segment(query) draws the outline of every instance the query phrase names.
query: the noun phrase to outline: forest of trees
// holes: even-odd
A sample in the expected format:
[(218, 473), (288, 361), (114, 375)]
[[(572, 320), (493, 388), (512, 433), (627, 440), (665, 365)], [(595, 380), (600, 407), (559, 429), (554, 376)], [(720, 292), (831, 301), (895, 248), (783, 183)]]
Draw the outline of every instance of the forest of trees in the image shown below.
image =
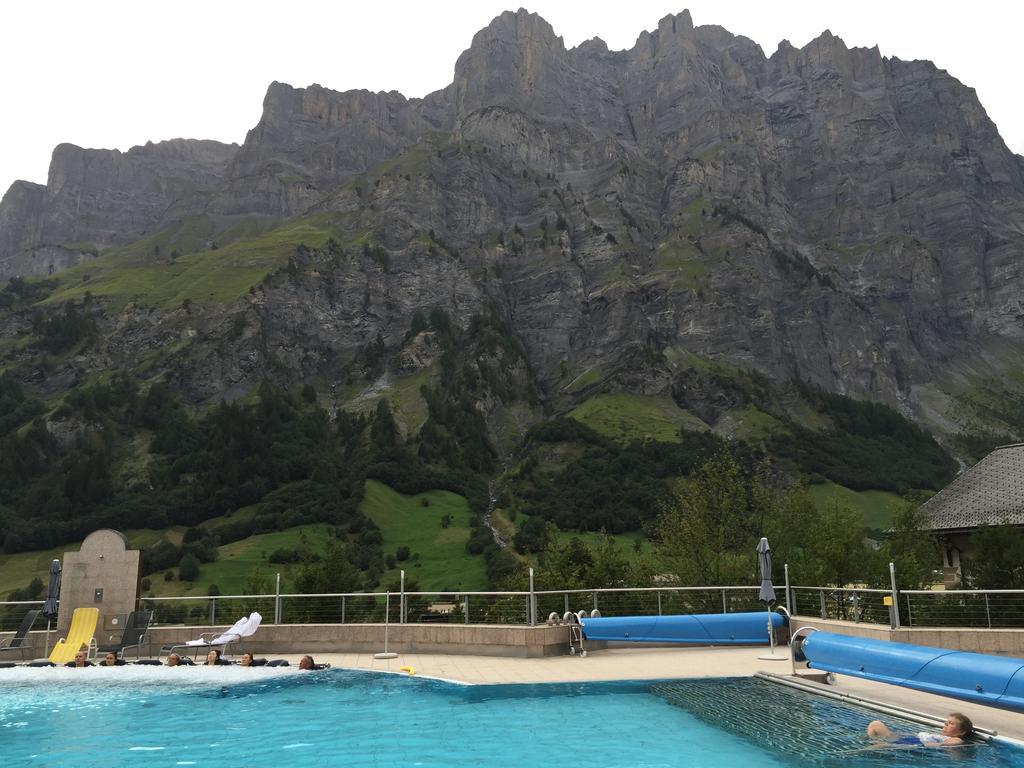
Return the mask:
[[(888, 585), (888, 562), (895, 562), (900, 588), (920, 588), (930, 582), (940, 558), (935, 541), (924, 532), (920, 509), (909, 501), (898, 511), (892, 532), (877, 549), (865, 540), (861, 515), (836, 503), (820, 512), (802, 485), (781, 483), (764, 465), (746, 466), (724, 446), (705, 459), (687, 478), (675, 479), (656, 505), (650, 527), (651, 545), (638, 558), (627, 559), (608, 536), (592, 546), (579, 537), (565, 541), (551, 532), (546, 538), (535, 574), (538, 589), (650, 586), (655, 583), (691, 586), (749, 584), (758, 582), (756, 547), (759, 537), (768, 536), (776, 565), (787, 563), (801, 584), (843, 585), (860, 581), (879, 588)], [(523, 589), (526, 573), (521, 569), (505, 574), (505, 586)]]
[(833, 428), (819, 432), (791, 423), (787, 425), (788, 433), (772, 435), (768, 448), (775, 457), (791, 461), (804, 474), (821, 476), (854, 490), (881, 489), (901, 494), (914, 489), (939, 490), (955, 476), (958, 464), (929, 434), (885, 404), (857, 400), (804, 385), (799, 385), (800, 392), (813, 408), (832, 422)]
[[(216, 557), (219, 544), (315, 521), (331, 524), (332, 537), (325, 555), (281, 553), (303, 563), (302, 583), (329, 591), (338, 585), (374, 586), (385, 568), (379, 530), (358, 511), (368, 477), (406, 494), (442, 488), (466, 495), (473, 513), (468, 553), (485, 556), (492, 584), (518, 580), (526, 555), (539, 555), (544, 578), (588, 579), (645, 578), (667, 572), (690, 584), (749, 579), (749, 550), (760, 534), (787, 531), (773, 542), (806, 579), (827, 583), (875, 579), (876, 556), (864, 547), (859, 516), (839, 507), (818, 512), (799, 483), (827, 479), (854, 489), (881, 488), (899, 492), (942, 487), (955, 473), (955, 462), (928, 434), (887, 406), (857, 401), (799, 384), (799, 393), (832, 427), (815, 432), (784, 419), (786, 429), (756, 448), (704, 432), (681, 431), (679, 442), (613, 441), (571, 418), (552, 418), (532, 428), (515, 456), (514, 470), (499, 491), (509, 507), (521, 513), (514, 551), (498, 548), (482, 520), (500, 464), (479, 403), (492, 398), (538, 404), (522, 346), (494, 306), (487, 305), (463, 330), (439, 309), (413, 316), (407, 338), (430, 331), (442, 348), (438, 377), (421, 391), (428, 415), (417, 434), (403, 439), (385, 399), (371, 413), (326, 413), (311, 385), (292, 388), (264, 382), (248, 400), (190, 409), (165, 382), (144, 385), (124, 371), (71, 390), (56, 405), (34, 398), (10, 375), (0, 375), (0, 542), (7, 553), (48, 548), (77, 540), (99, 527), (138, 528), (189, 527), (180, 546), (164, 540), (146, 553), (147, 574), (177, 566), (189, 570)], [(56, 355), (95, 333), (86, 300), (35, 314), (31, 320), (39, 349)], [(613, 546), (560, 543), (556, 528), (586, 532), (645, 532), (654, 545), (641, 565), (621, 567)], [(917, 530), (911, 504), (879, 557), (904, 558), (911, 581), (926, 559)], [(387, 351), (380, 337), (366, 346), (356, 361), (366, 375), (378, 375), (387, 364)], [(971, 572), (978, 583), (1019, 578), (1010, 562), (975, 563)], [(11, 305), (32, 300), (33, 286), (12, 280), (0, 299)], [(546, 463), (541, 457), (561, 446), (565, 458)], [(216, 527), (197, 527), (216, 518)], [(232, 517), (241, 508), (253, 513)]]

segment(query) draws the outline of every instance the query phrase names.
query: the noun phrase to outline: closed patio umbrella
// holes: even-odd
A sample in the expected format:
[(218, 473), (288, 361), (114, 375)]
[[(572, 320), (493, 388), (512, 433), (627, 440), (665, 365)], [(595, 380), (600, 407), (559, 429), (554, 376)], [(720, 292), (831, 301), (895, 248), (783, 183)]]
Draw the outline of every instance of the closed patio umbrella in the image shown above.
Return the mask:
[(47, 596), (42, 608), (41, 612), (47, 619), (47, 630), (45, 655), (49, 656), (49, 638), (51, 621), (57, 617), (58, 613), (58, 602), (61, 585), (61, 574), (62, 570), (60, 561), (57, 559), (53, 559), (49, 571), (49, 576)]
[(771, 648), (770, 655), (758, 657), (764, 660), (784, 660), (784, 657), (775, 655), (774, 635), (771, 617), (771, 603), (776, 600), (776, 596), (772, 581), (772, 559), (770, 546), (767, 538), (762, 537), (759, 542), (757, 548), (758, 563), (761, 582), (758, 599), (766, 604), (767, 615), (767, 629)]
[(776, 600), (776, 596), (772, 581), (772, 561), (770, 545), (766, 537), (762, 537), (757, 547), (759, 571), (760, 575), (761, 583), (759, 594), (759, 600), (769, 605)]

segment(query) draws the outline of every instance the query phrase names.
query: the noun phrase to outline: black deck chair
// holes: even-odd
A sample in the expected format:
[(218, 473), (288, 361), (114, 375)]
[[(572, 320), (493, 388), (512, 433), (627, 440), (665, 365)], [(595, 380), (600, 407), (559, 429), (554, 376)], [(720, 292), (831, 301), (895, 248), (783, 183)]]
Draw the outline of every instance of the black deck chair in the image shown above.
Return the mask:
[(25, 650), (31, 648), (31, 644), (26, 642), (28, 634), (40, 613), (40, 610), (29, 610), (24, 617), (18, 629), (13, 637), (0, 642), (0, 652), (17, 651), (24, 657)]
[(141, 648), (146, 639), (153, 611), (133, 611), (128, 616), (121, 636), (118, 640), (99, 645), (98, 649), (99, 653), (115, 652), (118, 658), (123, 658), (126, 651), (130, 648), (134, 648), (138, 659), (141, 655)]

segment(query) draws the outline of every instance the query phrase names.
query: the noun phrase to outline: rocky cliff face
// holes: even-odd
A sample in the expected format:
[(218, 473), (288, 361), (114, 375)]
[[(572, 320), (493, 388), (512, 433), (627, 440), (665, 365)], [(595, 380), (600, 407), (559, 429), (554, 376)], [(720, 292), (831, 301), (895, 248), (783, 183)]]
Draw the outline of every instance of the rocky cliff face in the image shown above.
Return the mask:
[(69, 144), (58, 145), (52, 156), (46, 187), (17, 182), (0, 203), (0, 277), (46, 275), (93, 257), (105, 248), (130, 243), (174, 221), (207, 211), (211, 191), (219, 184), (238, 147), (211, 141), (173, 140), (134, 148), (128, 151), (83, 149)]
[(217, 350), (182, 352), (177, 374), (198, 399), (257, 380), (275, 365), (303, 378), (349, 376), (360, 349), (377, 338), (397, 351), (414, 313), (441, 306), (463, 323), (484, 300), (496, 302), (525, 346), (538, 390), (554, 404), (579, 395), (578, 380), (648, 392), (668, 392), (693, 355), (757, 370), (779, 381), (800, 377), (833, 390), (881, 399), (921, 414), (920, 388), (957, 373), (1000, 364), (1023, 343), (1024, 161), (1008, 150), (971, 89), (929, 63), (882, 58), (877, 49), (850, 49), (829, 31), (799, 50), (785, 42), (768, 58), (754, 42), (717, 27), (695, 27), (688, 12), (664, 18), (629, 50), (612, 52), (598, 39), (568, 51), (545, 20), (521, 10), (496, 17), (457, 61), (453, 84), (423, 99), (271, 84), (261, 119), (241, 147), (182, 141), (136, 148), (127, 153), (57, 148), (47, 186), (16, 183), (0, 203), (0, 276), (45, 274), (199, 214), (227, 226), (243, 217), (327, 216), (342, 239), (365, 246), (265, 285), (230, 310), (203, 309), (214, 333), (226, 338), (229, 313), (244, 314), (250, 331)]

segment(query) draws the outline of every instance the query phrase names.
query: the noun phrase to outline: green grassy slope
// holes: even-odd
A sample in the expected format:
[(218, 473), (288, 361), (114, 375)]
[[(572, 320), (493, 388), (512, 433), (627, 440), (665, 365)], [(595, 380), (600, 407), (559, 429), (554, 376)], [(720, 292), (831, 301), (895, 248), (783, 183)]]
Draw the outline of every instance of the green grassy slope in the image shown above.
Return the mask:
[(267, 557), (278, 548), (294, 549), (306, 546), (315, 551), (323, 548), (321, 543), (329, 537), (327, 524), (310, 524), (272, 533), (256, 535), (218, 547), (218, 561), (201, 564), (199, 578), (195, 582), (165, 581), (160, 573), (151, 576), (151, 593), (157, 596), (206, 596), (211, 584), (216, 584), (221, 595), (244, 594), (251, 575), (258, 571), (268, 590), (273, 591), (275, 574), (280, 572), (282, 576), (282, 592), (291, 592), (297, 565), (268, 563)]
[(130, 248), (112, 251), (86, 264), (59, 273), (60, 286), (46, 301), (52, 303), (81, 298), (86, 293), (110, 298), (116, 304), (136, 303), (168, 309), (180, 306), (186, 299), (195, 302), (229, 302), (239, 298), (271, 272), (284, 266), (300, 244), (320, 249), (334, 233), (325, 214), (291, 221), (268, 232), (245, 238), (216, 249), (196, 250), (173, 259), (142, 256)]
[(636, 439), (651, 439), (663, 442), (678, 442), (681, 426), (691, 430), (707, 429), (706, 425), (695, 416), (679, 408), (670, 398), (638, 395), (627, 393), (609, 393), (594, 396), (573, 410), (569, 415), (573, 418), (607, 437), (625, 442)]
[[(610, 535), (616, 544), (624, 560), (633, 564), (641, 555), (636, 549), (636, 543), (640, 542), (641, 552), (649, 552), (649, 541), (641, 531)], [(599, 546), (604, 538), (604, 534), (589, 532), (582, 533), (577, 531), (558, 531), (558, 542), (565, 543), (574, 538), (579, 539), (593, 549)]]
[(865, 491), (857, 492), (831, 482), (811, 485), (807, 488), (819, 510), (824, 509), (836, 499), (840, 504), (860, 511), (863, 516), (865, 527), (885, 530), (891, 525), (894, 513), (901, 500), (898, 495), (885, 491)]
[[(411, 553), (420, 553), (418, 561), (408, 560), (383, 576), (382, 583), (390, 582), (403, 567), (408, 576), (414, 576), (423, 591), (449, 589), (476, 590), (486, 589), (487, 582), (483, 557), (466, 555), (465, 546), (469, 538), (470, 510), (464, 497), (447, 491), (430, 491), (412, 496), (403, 495), (376, 481), (368, 480), (361, 510), (380, 527), (384, 541), (383, 548), (385, 555), (395, 553), (399, 546), (408, 546)], [(452, 516), (450, 526), (442, 529), (441, 518), (446, 515)], [(429, 506), (423, 506), (424, 499)]]

